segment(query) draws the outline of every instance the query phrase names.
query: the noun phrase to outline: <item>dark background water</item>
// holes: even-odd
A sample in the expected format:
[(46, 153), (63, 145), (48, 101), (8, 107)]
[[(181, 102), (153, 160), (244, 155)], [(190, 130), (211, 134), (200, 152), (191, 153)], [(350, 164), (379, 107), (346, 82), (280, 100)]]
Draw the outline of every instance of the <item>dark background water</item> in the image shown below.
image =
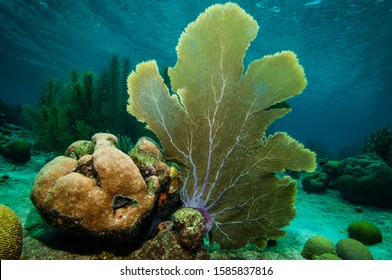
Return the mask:
[[(245, 59), (246, 64), (265, 55), (288, 49), (296, 52), (308, 78), (308, 86), (302, 95), (290, 100), (293, 111), (274, 125), (276, 129), (283, 130), (301, 141), (317, 143), (330, 149), (337, 149), (354, 144), (360, 144), (370, 132), (388, 122), (392, 125), (392, 0), (293, 0), (287, 1), (259, 0), (255, 1), (235, 1), (258, 21), (260, 28), (258, 36), (252, 43)], [(173, 66), (176, 61), (175, 47), (182, 30), (207, 7), (215, 3), (224, 3), (224, 1), (132, 0), (48, 0), (44, 1), (0, 0), (0, 99), (10, 104), (35, 103), (40, 94), (43, 81), (50, 75), (64, 79), (72, 68), (99, 71), (112, 53), (130, 57), (133, 67), (143, 60), (156, 59), (159, 65)]]

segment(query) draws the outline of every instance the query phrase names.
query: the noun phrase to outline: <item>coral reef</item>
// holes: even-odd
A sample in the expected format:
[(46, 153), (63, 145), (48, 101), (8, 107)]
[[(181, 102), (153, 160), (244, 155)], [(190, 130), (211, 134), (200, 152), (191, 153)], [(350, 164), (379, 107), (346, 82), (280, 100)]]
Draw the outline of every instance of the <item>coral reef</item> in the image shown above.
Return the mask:
[[(100, 133), (93, 136), (92, 141), (94, 149), (92, 154), (79, 154), (79, 160), (65, 156), (57, 157), (42, 168), (35, 180), (30, 196), (33, 203), (42, 217), (51, 224), (67, 232), (98, 237), (107, 237), (120, 240), (124, 240), (136, 235), (142, 221), (150, 212), (154, 206), (159, 188), (159, 184), (147, 185), (136, 166), (130, 157), (116, 148), (117, 140), (115, 136), (110, 134)], [(79, 146), (86, 147), (85, 142), (80, 142), (71, 145), (68, 151), (77, 151)]]
[(382, 234), (380, 229), (375, 225), (366, 221), (354, 221), (349, 225), (347, 230), (350, 238), (354, 239), (361, 242), (362, 243), (368, 245), (373, 245), (377, 243), (382, 242)]
[(380, 157), (375, 154), (364, 154), (356, 157), (344, 159), (340, 165), (337, 180), (337, 186), (343, 198), (351, 202), (389, 208), (392, 208), (392, 168), (387, 165)]
[(336, 256), (336, 250), (334, 245), (332, 241), (329, 239), (323, 236), (314, 236), (310, 238), (309, 238), (306, 243), (301, 254), (306, 259), (311, 259), (309, 260), (315, 259), (320, 256), (324, 254), (331, 254)]
[(358, 241), (350, 238), (346, 238), (339, 241), (336, 245), (337, 256), (344, 260), (373, 260), (373, 256), (369, 250), (365, 245)]
[(6, 260), (19, 259), (22, 251), (23, 236), (22, 235), (22, 226), (20, 221), (18, 217), (14, 211), (6, 205), (0, 204), (0, 260)]
[(206, 220), (207, 231), (212, 230), (213, 239), (223, 248), (241, 248), (248, 242), (264, 247), (268, 239), (278, 239), (285, 233), (281, 228), (287, 225), (295, 215), (294, 205), (295, 183), (289, 176), (277, 177), (276, 173), (289, 169), (296, 171), (314, 171), (316, 155), (282, 131), (266, 137), (265, 131), (272, 122), (288, 113), (291, 109), (283, 101), (301, 93), (306, 85), (305, 74), (294, 53), (287, 51), (267, 56), (251, 63), (244, 75), (243, 58), (250, 43), (256, 36), (258, 26), (255, 20), (234, 3), (211, 6), (184, 30), (176, 49), (178, 56), (177, 64), (168, 70), (173, 92), (172, 96), (160, 75), (155, 61), (140, 63), (128, 78), (129, 105), (128, 112), (147, 125), (159, 138), (167, 160), (178, 163), (184, 171), (182, 199), (185, 206), (199, 209)]

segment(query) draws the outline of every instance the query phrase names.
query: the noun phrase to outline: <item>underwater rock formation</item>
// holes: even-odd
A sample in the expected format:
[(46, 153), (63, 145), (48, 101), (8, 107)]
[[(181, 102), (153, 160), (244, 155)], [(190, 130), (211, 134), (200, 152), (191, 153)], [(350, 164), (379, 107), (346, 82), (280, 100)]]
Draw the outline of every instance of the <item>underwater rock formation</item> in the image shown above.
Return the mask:
[(177, 162), (185, 172), (181, 196), (184, 206), (199, 209), (206, 221), (206, 231), (213, 230), (213, 239), (223, 248), (240, 248), (249, 242), (261, 247), (265, 246), (267, 240), (281, 238), (285, 232), (281, 228), (285, 226), (294, 218), (295, 182), (288, 176), (278, 177), (274, 175), (287, 169), (297, 171), (313, 171), (315, 167), (315, 154), (282, 131), (266, 137), (265, 131), (272, 122), (288, 113), (291, 109), (285, 100), (301, 93), (307, 84), (303, 69), (298, 63), (296, 55), (288, 50), (252, 62), (244, 75), (243, 59), (250, 42), (255, 38), (259, 27), (256, 21), (235, 3), (211, 6), (184, 30), (177, 46), (178, 59), (176, 65), (168, 71), (174, 95), (170, 95), (169, 90), (160, 75), (155, 60), (138, 64), (128, 79), (129, 104), (127, 110), (156, 134), (162, 144), (167, 161)]
[(377, 206), (381, 207), (392, 208), (392, 168), (387, 165), (380, 157), (375, 154), (364, 154), (354, 157), (345, 159), (341, 162), (337, 179), (337, 186), (343, 198), (351, 202), (356, 203)]
[[(117, 140), (115, 136), (110, 134), (100, 133), (93, 136), (92, 143), (94, 148), (92, 154), (84, 154), (78, 159), (65, 156), (57, 157), (42, 168), (35, 180), (30, 196), (33, 203), (42, 217), (49, 223), (67, 232), (98, 237), (107, 237), (121, 240), (125, 240), (136, 235), (137, 231), (141, 225), (143, 218), (147, 216), (153, 207), (159, 190), (159, 184), (155, 184), (149, 190), (138, 169), (130, 157), (116, 148)], [(67, 153), (75, 155), (71, 151), (76, 151), (78, 146), (87, 147), (89, 143), (79, 142), (70, 146)], [(80, 149), (86, 151), (90, 149)]]

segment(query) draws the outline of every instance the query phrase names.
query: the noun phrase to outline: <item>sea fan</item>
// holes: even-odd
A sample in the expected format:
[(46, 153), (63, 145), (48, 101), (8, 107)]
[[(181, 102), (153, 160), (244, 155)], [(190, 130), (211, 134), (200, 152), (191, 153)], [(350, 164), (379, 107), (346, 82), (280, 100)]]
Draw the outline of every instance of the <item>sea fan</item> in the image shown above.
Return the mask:
[(147, 124), (160, 140), (167, 159), (185, 166), (186, 174), (181, 195), (185, 206), (199, 209), (205, 218), (207, 229), (212, 229), (214, 240), (223, 248), (240, 248), (248, 242), (263, 247), (267, 240), (280, 238), (285, 233), (281, 228), (287, 225), (295, 216), (294, 204), (295, 182), (288, 176), (275, 176), (286, 169), (312, 171), (315, 167), (315, 155), (285, 133), (279, 132), (265, 138), (265, 132), (270, 123), (292, 110), (283, 101), (301, 93), (306, 85), (305, 74), (294, 53), (286, 51), (251, 62), (244, 75), (243, 58), (250, 43), (256, 36), (258, 29), (256, 21), (235, 3), (211, 6), (184, 30), (177, 47), (178, 61), (168, 72), (174, 94), (170, 94), (160, 75), (155, 61), (140, 63), (128, 78), (129, 99), (128, 112)]

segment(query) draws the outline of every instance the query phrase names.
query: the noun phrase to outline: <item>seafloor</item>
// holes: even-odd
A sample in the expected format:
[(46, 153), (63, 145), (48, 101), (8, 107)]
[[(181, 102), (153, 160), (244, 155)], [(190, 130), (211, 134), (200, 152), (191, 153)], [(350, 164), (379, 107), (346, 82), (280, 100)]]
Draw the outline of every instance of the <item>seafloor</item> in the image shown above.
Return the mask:
[[(348, 237), (347, 228), (352, 221), (359, 220), (365, 220), (378, 226), (383, 234), (382, 242), (368, 247), (376, 260), (392, 260), (392, 209), (385, 209), (369, 206), (353, 204), (342, 199), (339, 192), (335, 190), (329, 190), (322, 194), (309, 194), (303, 190), (299, 181), (296, 204), (297, 216), (286, 229), (287, 233), (284, 238), (278, 240), (276, 245), (260, 250), (251, 247), (233, 251), (225, 251), (209, 249), (211, 259), (274, 259), (295, 260), (302, 259), (301, 252), (306, 241), (310, 237), (316, 235), (322, 235), (329, 238), (335, 243), (344, 238)], [(43, 222), (37, 213), (29, 198), (30, 191), (35, 177), (41, 168), (55, 156), (49, 153), (39, 153), (32, 156), (31, 160), (23, 165), (14, 165), (0, 156), (0, 203), (11, 207), (18, 215), (23, 226), (23, 247), (21, 259), (106, 259), (127, 258), (127, 256), (112, 254), (109, 243), (104, 246), (98, 245), (93, 241), (80, 238), (72, 238), (59, 233)]]

